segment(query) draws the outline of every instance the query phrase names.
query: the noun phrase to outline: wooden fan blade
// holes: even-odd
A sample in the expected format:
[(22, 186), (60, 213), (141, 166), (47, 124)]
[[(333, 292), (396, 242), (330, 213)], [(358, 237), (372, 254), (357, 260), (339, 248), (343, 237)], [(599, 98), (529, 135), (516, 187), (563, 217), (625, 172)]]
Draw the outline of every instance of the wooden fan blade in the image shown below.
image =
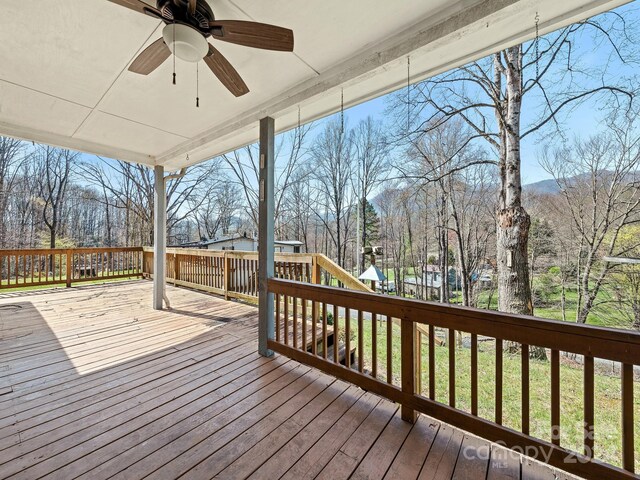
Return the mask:
[(224, 41), (245, 46), (270, 50), (281, 51), (293, 51), (294, 43), (294, 38), (292, 30), (272, 25), (248, 21), (227, 20), (225, 21), (214, 21), (210, 23), (211, 28), (210, 32), (214, 38)]
[(138, 56), (132, 63), (129, 68), (129, 71), (143, 75), (147, 75), (159, 67), (164, 61), (168, 59), (171, 54), (170, 50), (164, 42), (163, 38), (160, 38), (153, 43), (142, 52)]
[(233, 66), (229, 62), (219, 51), (209, 44), (209, 51), (208, 55), (204, 57), (204, 61), (220, 81), (234, 96), (239, 97), (249, 92), (249, 89)]
[(197, 0), (189, 0), (188, 5), (188, 13), (193, 16), (196, 12), (197, 2)]
[(161, 19), (162, 17), (161, 13), (155, 8), (146, 3), (141, 0), (107, 0), (116, 4), (144, 14), (150, 15)]

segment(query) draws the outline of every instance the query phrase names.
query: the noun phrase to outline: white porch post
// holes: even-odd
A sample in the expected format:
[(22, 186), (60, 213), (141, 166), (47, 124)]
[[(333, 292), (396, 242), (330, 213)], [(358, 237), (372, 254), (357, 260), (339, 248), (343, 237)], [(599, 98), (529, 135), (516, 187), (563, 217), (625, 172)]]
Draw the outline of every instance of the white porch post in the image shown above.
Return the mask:
[(154, 244), (153, 287), (153, 308), (157, 310), (162, 310), (165, 280), (166, 242), (166, 197), (164, 175), (164, 166), (154, 166), (154, 182), (155, 186), (154, 191)]
[(274, 294), (268, 293), (267, 282), (274, 274), (274, 160), (274, 141), (275, 131), (273, 118), (266, 117), (260, 120), (260, 163), (259, 186), (259, 244), (258, 248), (259, 254), (259, 276), (258, 280), (259, 292), (259, 353), (264, 356), (272, 356), (274, 352), (268, 349), (267, 340), (274, 338)]

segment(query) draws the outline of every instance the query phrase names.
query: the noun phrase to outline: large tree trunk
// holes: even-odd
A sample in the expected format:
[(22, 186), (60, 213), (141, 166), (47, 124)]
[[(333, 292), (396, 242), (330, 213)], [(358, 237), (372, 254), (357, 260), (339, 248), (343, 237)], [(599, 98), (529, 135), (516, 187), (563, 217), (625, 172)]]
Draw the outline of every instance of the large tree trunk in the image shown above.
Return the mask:
[(530, 225), (530, 217), (522, 206), (503, 209), (497, 212), (497, 250), (498, 272), (498, 296), (499, 310), (505, 312), (531, 315), (533, 311), (529, 278), (529, 271), (527, 259), (527, 238)]
[(516, 46), (505, 50), (506, 63), (504, 73), (506, 80), (506, 103), (501, 120), (502, 126), (502, 142), (500, 168), (501, 192), (501, 204), (497, 214), (497, 245), (498, 289), (499, 311), (521, 314), (532, 314), (533, 310), (530, 287), (527, 249), (530, 224), (530, 217), (522, 205), (520, 133), (520, 123), (522, 100), (522, 46)]
[[(503, 70), (506, 81), (506, 97), (501, 120), (500, 178), (501, 182), (500, 207), (496, 214), (497, 234), (498, 304), (499, 310), (503, 312), (530, 315), (534, 314), (529, 277), (528, 254), (528, 239), (531, 220), (522, 203), (520, 133), (520, 124), (522, 101), (522, 46), (518, 45), (505, 50), (506, 65)], [(530, 357), (542, 359), (546, 358), (545, 349), (533, 345), (530, 350)], [(517, 349), (517, 344), (506, 348)], [(497, 68), (502, 67), (496, 63)]]
[(446, 193), (442, 192), (441, 201), (439, 216), (440, 216), (439, 241), (439, 267), (441, 275), (440, 298), (440, 303), (449, 303), (448, 260), (448, 230), (447, 226), (448, 214), (448, 207)]

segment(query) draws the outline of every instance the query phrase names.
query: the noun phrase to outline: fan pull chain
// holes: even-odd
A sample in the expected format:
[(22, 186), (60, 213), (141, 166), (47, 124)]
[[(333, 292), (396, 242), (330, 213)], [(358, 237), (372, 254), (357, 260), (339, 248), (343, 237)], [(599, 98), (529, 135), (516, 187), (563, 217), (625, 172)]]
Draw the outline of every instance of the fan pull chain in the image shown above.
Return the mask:
[(199, 63), (196, 63), (196, 107), (199, 108)]
[(173, 24), (173, 41), (174, 45), (173, 58), (173, 85), (176, 85), (176, 63), (175, 44), (175, 21)]

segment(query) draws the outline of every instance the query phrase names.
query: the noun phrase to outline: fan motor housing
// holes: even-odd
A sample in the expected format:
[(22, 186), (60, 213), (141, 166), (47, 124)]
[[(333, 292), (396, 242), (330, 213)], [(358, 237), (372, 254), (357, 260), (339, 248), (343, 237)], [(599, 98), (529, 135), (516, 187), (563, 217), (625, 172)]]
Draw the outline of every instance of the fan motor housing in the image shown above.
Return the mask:
[(211, 8), (206, 0), (197, 0), (195, 15), (188, 14), (188, 0), (157, 0), (156, 4), (158, 10), (162, 13), (163, 19), (167, 24), (172, 23), (180, 23), (191, 26), (198, 29), (204, 36), (209, 36), (210, 23), (214, 21), (215, 17)]

